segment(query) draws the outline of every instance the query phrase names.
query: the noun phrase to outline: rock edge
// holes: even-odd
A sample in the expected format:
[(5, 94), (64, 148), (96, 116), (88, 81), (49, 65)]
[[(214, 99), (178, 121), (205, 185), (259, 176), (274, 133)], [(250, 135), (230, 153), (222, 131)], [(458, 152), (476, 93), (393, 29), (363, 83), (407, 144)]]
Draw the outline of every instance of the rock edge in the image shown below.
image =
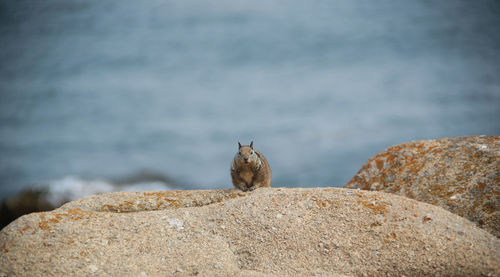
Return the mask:
[(40, 275), (65, 276), (98, 275), (151, 276), (162, 275), (185, 276), (211, 276), (215, 275), (234, 276), (355, 276), (364, 275), (375, 276), (398, 275), (454, 276), (458, 275), (477, 276), (500, 275), (498, 250), (500, 246), (498, 238), (479, 228), (467, 220), (438, 207), (387, 193), (334, 188), (292, 189), (274, 188), (245, 193), (233, 190), (194, 191), (123, 192), (98, 195), (71, 202), (51, 212), (37, 213), (23, 216), (0, 232), (0, 272), (9, 276)]

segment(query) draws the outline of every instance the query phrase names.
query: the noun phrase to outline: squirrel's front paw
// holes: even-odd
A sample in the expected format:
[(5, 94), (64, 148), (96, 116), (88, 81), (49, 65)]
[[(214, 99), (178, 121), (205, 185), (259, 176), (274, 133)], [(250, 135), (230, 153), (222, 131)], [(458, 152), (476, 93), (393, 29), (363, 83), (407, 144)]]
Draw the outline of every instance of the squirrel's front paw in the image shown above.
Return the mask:
[(252, 185), (253, 186), (248, 187), (246, 191), (252, 191), (256, 189), (256, 186)]

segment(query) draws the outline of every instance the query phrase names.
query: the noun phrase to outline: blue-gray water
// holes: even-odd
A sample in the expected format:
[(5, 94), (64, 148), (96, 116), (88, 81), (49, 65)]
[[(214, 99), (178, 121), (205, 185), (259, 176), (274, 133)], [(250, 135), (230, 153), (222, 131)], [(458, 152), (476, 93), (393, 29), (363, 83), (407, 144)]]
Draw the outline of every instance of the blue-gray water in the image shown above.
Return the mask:
[(326, 1), (250, 1), (234, 0), (212, 1), (100, 1), (45, 0), (41, 1), (0, 1), (0, 196), (11, 194), (28, 185), (56, 182), (67, 179), (108, 180), (146, 170), (162, 174), (190, 188), (230, 188), (229, 164), (236, 150), (238, 140), (245, 144), (253, 140), (256, 148), (266, 155), (273, 170), (273, 184), (277, 186), (343, 186), (369, 157), (388, 146), (411, 140), (477, 134), (500, 135), (500, 2), (457, 0), (444, 1), (358, 0)]

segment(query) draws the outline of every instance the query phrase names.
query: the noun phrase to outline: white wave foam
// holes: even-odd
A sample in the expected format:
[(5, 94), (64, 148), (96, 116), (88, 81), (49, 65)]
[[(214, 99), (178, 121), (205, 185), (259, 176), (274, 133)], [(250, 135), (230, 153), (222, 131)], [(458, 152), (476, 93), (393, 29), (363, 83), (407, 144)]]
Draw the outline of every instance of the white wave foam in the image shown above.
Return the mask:
[(169, 190), (174, 189), (161, 181), (143, 182), (117, 185), (107, 181), (98, 179), (92, 180), (86, 180), (76, 176), (67, 176), (63, 178), (49, 182), (48, 189), (47, 200), (53, 205), (57, 207), (68, 201), (75, 200), (89, 195), (119, 191), (134, 191), (157, 190)]

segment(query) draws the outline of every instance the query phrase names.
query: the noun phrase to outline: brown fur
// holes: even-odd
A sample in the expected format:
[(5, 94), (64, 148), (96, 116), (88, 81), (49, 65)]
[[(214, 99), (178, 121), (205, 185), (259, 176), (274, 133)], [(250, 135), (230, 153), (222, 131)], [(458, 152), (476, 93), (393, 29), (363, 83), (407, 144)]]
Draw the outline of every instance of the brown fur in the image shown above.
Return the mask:
[(248, 146), (243, 146), (238, 142), (239, 149), (234, 158), (231, 164), (231, 174), (233, 185), (237, 188), (243, 191), (252, 191), (259, 187), (271, 187), (271, 169), (265, 157), (259, 152), (253, 149), (253, 142)]

